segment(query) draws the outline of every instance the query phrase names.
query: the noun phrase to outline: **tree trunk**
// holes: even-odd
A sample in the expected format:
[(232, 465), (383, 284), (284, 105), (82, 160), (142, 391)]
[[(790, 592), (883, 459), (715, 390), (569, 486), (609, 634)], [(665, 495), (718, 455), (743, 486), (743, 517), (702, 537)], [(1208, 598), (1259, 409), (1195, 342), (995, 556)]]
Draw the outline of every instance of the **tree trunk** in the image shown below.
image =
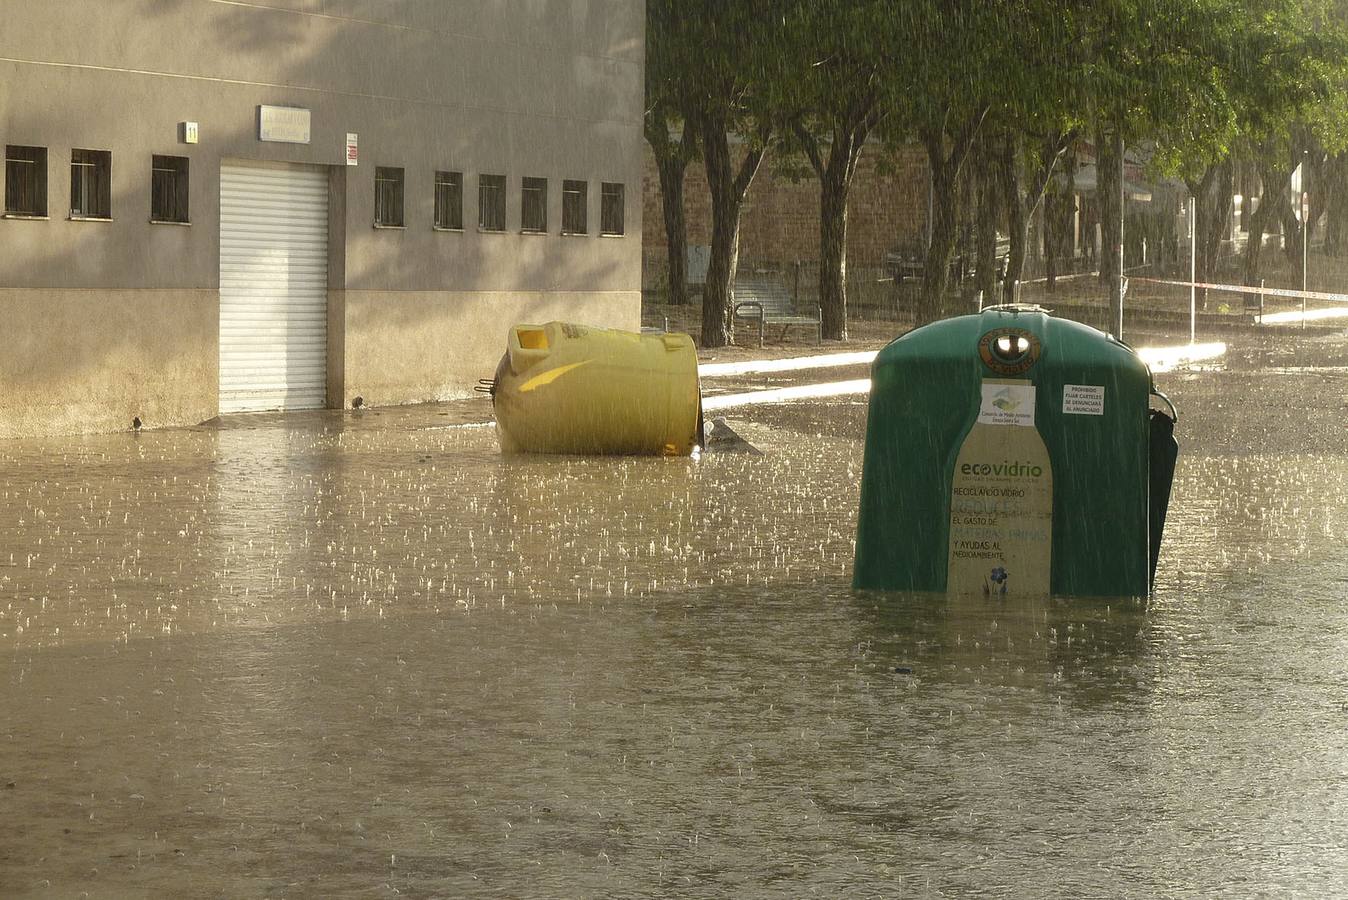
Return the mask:
[(1000, 210), (1001, 191), (996, 181), (993, 161), (984, 141), (980, 141), (978, 148), (971, 155), (972, 175), (977, 187), (978, 216), (976, 234), (976, 247), (977, 259), (975, 288), (982, 294), (984, 305), (991, 305), (996, 302), (997, 281), (996, 246), (997, 227), (1001, 219)]
[(1285, 260), (1290, 265), (1299, 269), (1302, 256), (1302, 240), (1304, 232), (1302, 224), (1298, 219), (1299, 210), (1294, 210), (1290, 203), (1279, 201), (1277, 205), (1277, 217), (1280, 224), (1283, 236), (1283, 251)]
[(644, 121), (644, 134), (656, 160), (661, 192), (668, 258), (669, 304), (680, 305), (687, 303), (687, 283), (686, 230), (684, 198), (685, 169), (696, 153), (695, 130), (691, 124), (685, 121), (682, 135), (677, 142), (670, 138), (670, 108), (667, 104), (658, 103), (647, 112)]
[[(1075, 181), (1077, 166), (1076, 150), (1071, 148), (1064, 162), (1065, 185), (1060, 192), (1051, 187), (1046, 192), (1046, 247), (1050, 250), (1046, 262), (1047, 290), (1051, 293), (1056, 290), (1057, 260), (1059, 253), (1066, 255), (1070, 252), (1069, 259), (1074, 260), (1071, 269), (1075, 267), (1074, 257), (1076, 253), (1075, 230), (1075, 215), (1077, 208)], [(1053, 210), (1050, 216), (1049, 201), (1051, 197)]]
[(1119, 225), (1121, 194), (1121, 185), (1119, 179), (1119, 161), (1113, 134), (1101, 128), (1097, 131), (1096, 140), (1097, 197), (1101, 231), (1101, 241), (1099, 265), (1099, 276), (1101, 284), (1107, 286), (1113, 285), (1119, 274), (1118, 246), (1122, 238)]
[[(1189, 178), (1185, 181), (1194, 209), (1194, 230), (1189, 239), (1193, 256), (1195, 281), (1210, 282), (1211, 271), (1209, 247), (1211, 243), (1211, 233), (1214, 229), (1215, 204), (1210, 199), (1220, 166), (1230, 166), (1229, 161), (1210, 164), (1199, 179)], [(1196, 289), (1196, 303), (1199, 310), (1206, 309), (1207, 289)]]
[(937, 320), (950, 314), (952, 306), (947, 295), (958, 227), (958, 190), (961, 169), (969, 153), (987, 111), (985, 107), (973, 113), (949, 139), (950, 151), (946, 151), (947, 140), (944, 128), (923, 128), (921, 137), (928, 156), (932, 182), (932, 217), (929, 244), (924, 265), (923, 288), (917, 311), (918, 324)]
[[(1191, 193), (1195, 199), (1197, 216), (1195, 228), (1196, 254), (1195, 267), (1197, 281), (1211, 283), (1217, 279), (1220, 253), (1224, 237), (1230, 230), (1234, 184), (1234, 162), (1229, 158), (1209, 166), (1200, 180), (1189, 183)], [(1197, 305), (1200, 310), (1206, 310), (1209, 291), (1205, 288), (1197, 290)]]
[(668, 255), (669, 304), (682, 306), (688, 302), (687, 287), (687, 241), (684, 198), (685, 174), (688, 160), (680, 156), (672, 156), (657, 160)]
[(1227, 160), (1219, 169), (1216, 195), (1213, 199), (1213, 224), (1208, 236), (1206, 273), (1210, 278), (1218, 273), (1221, 262), (1222, 245), (1232, 233), (1232, 228), (1234, 213), (1234, 201), (1235, 166), (1233, 161)]
[(818, 138), (799, 123), (794, 126), (798, 140), (820, 183), (820, 247), (819, 296), (822, 338), (832, 340), (847, 340), (846, 253), (848, 199), (853, 176), (867, 135), (872, 125), (868, 114), (860, 120), (840, 120), (834, 124), (826, 160), (823, 155)]
[(1123, 236), (1122, 219), (1125, 207), (1122, 195), (1121, 166), (1124, 150), (1116, 125), (1110, 131), (1100, 128), (1097, 132), (1097, 191), (1099, 202), (1102, 239), (1100, 266), (1100, 281), (1107, 288), (1109, 300), (1103, 330), (1116, 335), (1121, 329), (1123, 298), (1121, 289)]
[(1348, 156), (1340, 155), (1326, 161), (1324, 182), (1326, 189), (1325, 232), (1324, 250), (1326, 254), (1337, 257), (1348, 254)]
[(1056, 132), (1044, 135), (1037, 167), (1026, 176), (1022, 133), (1014, 130), (1007, 133), (997, 147), (998, 171), (1005, 201), (1010, 242), (1004, 284), (1004, 298), (1007, 303), (1017, 302), (1020, 282), (1024, 278), (1026, 261), (1029, 254), (1032, 221), (1059, 160), (1074, 136), (1074, 132)]
[(947, 296), (958, 228), (957, 213), (957, 175), (953, 167), (933, 160), (932, 181), (932, 208), (931, 241), (925, 258), (923, 288), (918, 313), (919, 324), (944, 318), (951, 313), (951, 305)]
[(1008, 135), (999, 148), (999, 173), (1006, 202), (1008, 231), (1010, 243), (1003, 285), (1005, 303), (1013, 303), (1017, 301), (1018, 286), (1023, 274), (1028, 236), (1028, 224), (1020, 162), (1021, 148), (1018, 136)]
[(1045, 267), (1046, 289), (1051, 293), (1056, 289), (1056, 265), (1058, 248), (1056, 244), (1060, 237), (1061, 230), (1054, 218), (1058, 213), (1056, 199), (1056, 190), (1051, 188), (1046, 191), (1044, 199), (1043, 224), (1043, 233), (1045, 256)]
[(1244, 281), (1247, 286), (1257, 285), (1259, 281), (1263, 239), (1268, 224), (1276, 214), (1279, 196), (1286, 191), (1291, 169), (1257, 163), (1261, 184), (1261, 193), (1258, 205), (1250, 218), (1249, 233), (1244, 262)]
[(712, 202), (712, 226), (709, 261), (703, 296), (701, 346), (708, 348), (722, 347), (734, 343), (731, 316), (734, 277), (738, 261), (738, 240), (739, 220), (738, 211), (725, 202), (719, 204)]
[(1309, 155), (1309, 184), (1303, 188), (1309, 192), (1310, 216), (1307, 237), (1313, 244), (1317, 228), (1320, 224), (1332, 200), (1333, 186), (1330, 182), (1330, 159), (1318, 145)]
[(711, 200), (712, 230), (708, 270), (703, 299), (701, 345), (708, 348), (721, 347), (733, 343), (732, 310), (733, 283), (738, 261), (740, 215), (743, 199), (765, 154), (766, 146), (748, 149), (738, 168), (733, 165), (729, 146), (727, 117), (716, 112), (704, 113), (699, 118), (704, 160)]
[[(820, 260), (819, 284), (822, 337), (831, 340), (847, 340), (846, 259), (847, 207), (850, 179), (847, 175), (848, 165), (839, 162), (835, 154), (821, 179)], [(835, 147), (832, 152), (837, 155), (840, 149)]]

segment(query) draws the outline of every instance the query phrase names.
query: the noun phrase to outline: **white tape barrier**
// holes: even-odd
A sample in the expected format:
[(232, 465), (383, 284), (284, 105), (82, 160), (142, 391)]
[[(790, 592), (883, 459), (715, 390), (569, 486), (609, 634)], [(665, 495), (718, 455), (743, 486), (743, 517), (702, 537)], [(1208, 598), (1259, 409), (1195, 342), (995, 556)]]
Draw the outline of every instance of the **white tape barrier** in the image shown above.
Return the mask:
[(705, 378), (730, 376), (864, 365), (870, 365), (879, 351), (863, 351), (858, 352), (831, 354), (770, 360), (752, 360), (730, 363), (714, 363), (699, 366), (699, 374)]
[[(703, 398), (703, 411), (713, 411), (733, 407), (762, 404), (780, 403), (821, 398), (865, 394), (869, 393), (871, 383), (869, 378), (844, 381), (795, 386), (732, 394), (712, 395)], [(1155, 372), (1170, 371), (1182, 365), (1214, 359), (1223, 356), (1228, 348), (1223, 342), (1199, 344), (1188, 344), (1170, 347), (1147, 347), (1136, 349), (1137, 354)], [(875, 353), (850, 355), (868, 355), (873, 358)]]
[(1322, 292), (1240, 285), (1214, 284), (1132, 276), (1129, 280), (1144, 283), (1217, 290), (1227, 292), (1282, 297), (1297, 299), (1310, 299), (1340, 303), (1348, 303), (1348, 294)]
[(1166, 372), (1187, 364), (1215, 359), (1225, 355), (1228, 347), (1225, 343), (1214, 342), (1198, 344), (1188, 344), (1171, 347), (1148, 347), (1138, 348), (1135, 352), (1149, 367), (1154, 372)]

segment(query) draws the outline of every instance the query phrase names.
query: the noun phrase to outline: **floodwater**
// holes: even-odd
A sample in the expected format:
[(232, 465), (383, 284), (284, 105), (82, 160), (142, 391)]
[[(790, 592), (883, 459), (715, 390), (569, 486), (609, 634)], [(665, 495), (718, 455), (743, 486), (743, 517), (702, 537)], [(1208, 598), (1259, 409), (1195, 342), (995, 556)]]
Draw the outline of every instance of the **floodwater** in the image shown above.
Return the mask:
[[(1151, 600), (975, 599), (853, 592), (849, 585), (866, 398), (855, 395), (721, 410), (762, 453), (709, 452), (699, 460), (500, 458), (481, 405), (237, 418), (215, 427), (0, 445), (0, 897), (915, 896), (1345, 896), (1348, 877), (1348, 341), (1267, 339), (1232, 348), (1222, 362), (1158, 377), (1181, 411), (1182, 453), (1155, 595)], [(789, 385), (762, 372), (708, 391)]]

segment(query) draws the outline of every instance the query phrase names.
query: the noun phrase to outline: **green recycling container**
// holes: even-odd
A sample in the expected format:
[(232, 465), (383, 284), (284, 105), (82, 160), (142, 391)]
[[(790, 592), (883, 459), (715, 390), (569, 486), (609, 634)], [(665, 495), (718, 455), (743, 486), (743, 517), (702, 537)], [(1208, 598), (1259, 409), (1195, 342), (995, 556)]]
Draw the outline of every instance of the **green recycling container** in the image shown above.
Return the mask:
[(880, 352), (873, 365), (853, 582), (857, 588), (1013, 595), (1142, 596), (1150, 591), (1177, 449), (1169, 416), (1159, 423), (1149, 405), (1154, 386), (1148, 366), (1125, 344), (1089, 326), (1051, 316), (1039, 308), (1018, 305), (940, 321), (907, 333)]

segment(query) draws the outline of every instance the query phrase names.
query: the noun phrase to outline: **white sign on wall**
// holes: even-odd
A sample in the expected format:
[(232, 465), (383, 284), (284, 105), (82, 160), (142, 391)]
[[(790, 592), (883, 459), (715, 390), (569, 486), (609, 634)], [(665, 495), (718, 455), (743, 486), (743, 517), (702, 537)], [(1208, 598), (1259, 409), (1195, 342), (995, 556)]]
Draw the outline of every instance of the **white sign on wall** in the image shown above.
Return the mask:
[(261, 105), (258, 109), (259, 137), (260, 141), (306, 144), (310, 143), (310, 129), (311, 115), (310, 110), (302, 108), (284, 107)]
[(358, 166), (358, 135), (355, 133), (346, 133), (346, 150), (345, 157), (347, 166)]

